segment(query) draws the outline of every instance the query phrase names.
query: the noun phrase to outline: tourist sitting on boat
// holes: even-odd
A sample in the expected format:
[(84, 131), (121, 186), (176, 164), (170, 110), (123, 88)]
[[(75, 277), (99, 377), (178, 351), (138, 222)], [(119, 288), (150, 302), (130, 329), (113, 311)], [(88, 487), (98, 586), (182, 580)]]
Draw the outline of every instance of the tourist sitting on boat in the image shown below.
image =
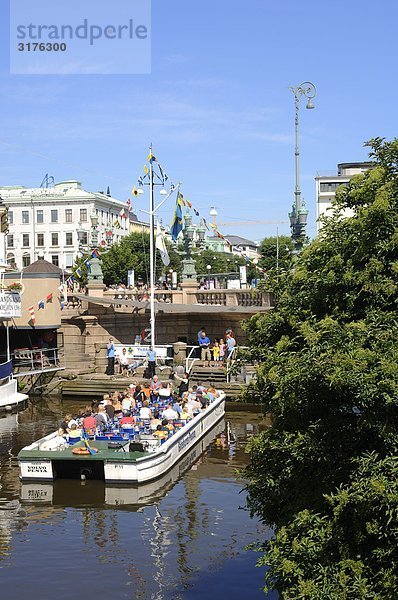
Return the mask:
[(128, 416), (131, 414), (132, 410), (132, 399), (129, 393), (127, 393), (123, 398), (121, 403), (122, 407), (123, 414)]
[(114, 410), (114, 414), (116, 417), (121, 416), (123, 416), (123, 408), (121, 403), (119, 399), (113, 401)]
[(180, 417), (182, 410), (177, 395), (173, 395), (173, 402), (172, 407), (173, 409), (178, 415)]
[(161, 399), (165, 400), (170, 398), (172, 394), (172, 390), (170, 386), (170, 384), (160, 383), (160, 385), (158, 389), (158, 395)]
[(134, 393), (133, 395), (136, 405), (137, 408), (141, 408), (141, 407), (147, 399), (145, 392), (142, 390), (140, 385), (136, 385)]
[(109, 418), (105, 410), (104, 406), (100, 405), (98, 408), (98, 412), (94, 414), (94, 417), (96, 422), (96, 426), (103, 430), (105, 429), (109, 422)]
[(163, 409), (162, 417), (163, 419), (167, 419), (168, 421), (172, 421), (176, 419), (178, 419), (178, 414), (173, 408), (173, 403), (169, 403), (166, 409), (164, 411)]
[(165, 439), (167, 438), (169, 434), (169, 430), (167, 428), (163, 428), (162, 424), (159, 424), (156, 428), (156, 430), (152, 434), (160, 439)]
[(136, 418), (132, 416), (123, 416), (120, 421), (120, 426), (124, 429), (128, 429), (132, 428), (135, 424), (136, 422)]
[(181, 409), (180, 417), (181, 421), (188, 421), (191, 417), (192, 419), (192, 414), (191, 416), (186, 408), (186, 404), (184, 404)]
[(76, 423), (73, 423), (70, 428), (70, 430), (68, 434), (68, 439), (80, 439), (81, 437), (81, 429), (79, 429)]
[(72, 415), (70, 414), (66, 414), (64, 419), (63, 420), (60, 425), (60, 428), (62, 428), (64, 433), (69, 433), (69, 422), (71, 421), (72, 417)]
[(161, 421), (159, 417), (159, 412), (157, 411), (155, 411), (150, 421), (150, 427), (152, 431), (156, 430), (159, 425), (161, 425)]
[(196, 394), (195, 397), (191, 397), (186, 404), (185, 409), (193, 416), (198, 413), (201, 409), (202, 407), (201, 402), (196, 399)]
[(203, 393), (201, 390), (198, 390), (196, 394), (196, 402), (197, 400), (200, 404), (202, 409), (206, 407), (209, 403), (208, 399)]
[(83, 428), (86, 433), (91, 434), (95, 433), (96, 428), (97, 424), (95, 417), (91, 415), (92, 416), (87, 416), (83, 418)]
[(140, 410), (139, 415), (140, 419), (143, 420), (150, 420), (152, 417), (152, 413), (149, 407), (148, 399), (143, 402), (143, 405)]
[(157, 399), (158, 395), (158, 391), (161, 385), (158, 379), (158, 375), (154, 375), (151, 380), (150, 386), (151, 392), (151, 400)]
[(115, 414), (115, 410), (112, 399), (111, 401), (110, 399), (107, 404), (105, 406), (105, 410), (110, 420), (113, 420)]

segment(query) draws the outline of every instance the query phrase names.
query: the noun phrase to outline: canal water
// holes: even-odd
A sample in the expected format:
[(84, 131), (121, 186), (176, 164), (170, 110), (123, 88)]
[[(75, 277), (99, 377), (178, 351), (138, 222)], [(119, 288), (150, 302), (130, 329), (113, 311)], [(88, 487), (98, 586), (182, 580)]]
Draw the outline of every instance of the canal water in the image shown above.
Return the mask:
[[(245, 447), (249, 438), (260, 431), (264, 424), (259, 414), (231, 412), (206, 441), (210, 445), (196, 449), (163, 479), (142, 488), (109, 486), (97, 481), (57, 481), (52, 484), (21, 484), (19, 480), (17, 454), (22, 447), (54, 430), (64, 413), (78, 411), (82, 403), (51, 398), (32, 401), (24, 412), (0, 418), (0, 575), (1, 597), (8, 600), (19, 600), (23, 598), (47, 600), (91, 599), (95, 596), (112, 600), (194, 600), (203, 598), (237, 600), (265, 599), (263, 591), (264, 571), (254, 565), (259, 556), (245, 547), (269, 536), (269, 531), (245, 510), (244, 482), (236, 474), (247, 462)], [(278, 595), (268, 594), (267, 599), (276, 599)]]

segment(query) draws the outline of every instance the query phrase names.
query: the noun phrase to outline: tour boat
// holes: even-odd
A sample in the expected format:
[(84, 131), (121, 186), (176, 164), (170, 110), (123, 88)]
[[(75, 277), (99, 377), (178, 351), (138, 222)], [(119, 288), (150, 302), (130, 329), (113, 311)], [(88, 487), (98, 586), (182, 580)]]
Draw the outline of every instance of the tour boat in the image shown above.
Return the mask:
[(8, 361), (8, 362), (0, 364), (0, 412), (12, 411), (24, 405), (28, 399), (28, 395), (17, 392), (17, 380), (12, 377), (12, 361)]
[(185, 455), (168, 471), (156, 479), (139, 485), (108, 484), (98, 481), (81, 482), (68, 480), (44, 481), (22, 480), (21, 485), (21, 500), (23, 504), (48, 504), (74, 506), (79, 506), (83, 504), (99, 503), (105, 506), (129, 507), (138, 511), (142, 506), (155, 505), (200, 458), (209, 446), (225, 429), (225, 422), (222, 418), (208, 432), (205, 436), (195, 443)]
[(122, 483), (141, 484), (157, 479), (166, 473), (175, 465), (223, 418), (225, 411), (225, 392), (220, 392), (209, 405), (190, 420), (175, 429), (174, 433), (163, 442), (151, 434), (133, 432), (127, 433), (121, 429), (118, 435), (96, 436), (87, 443), (83, 440), (60, 449), (51, 450), (51, 441), (58, 436), (55, 432), (23, 448), (18, 455), (21, 480), (50, 481), (58, 478), (97, 479), (116, 484)]

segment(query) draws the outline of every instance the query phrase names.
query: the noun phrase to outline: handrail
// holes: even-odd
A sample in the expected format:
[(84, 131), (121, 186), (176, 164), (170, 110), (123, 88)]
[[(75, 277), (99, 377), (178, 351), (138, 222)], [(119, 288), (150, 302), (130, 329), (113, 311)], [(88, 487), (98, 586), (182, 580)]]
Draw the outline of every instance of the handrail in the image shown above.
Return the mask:
[(191, 347), (191, 350), (186, 358), (185, 369), (186, 373), (190, 374), (190, 373), (195, 362), (196, 362), (200, 359), (196, 358), (192, 358), (192, 355), (196, 349), (200, 348), (197, 344), (196, 346), (187, 346), (187, 348)]
[(65, 365), (60, 365), (59, 354), (60, 348), (34, 349), (26, 349), (15, 349), (13, 353), (13, 361), (14, 369), (28, 368), (28, 370), (21, 370), (17, 373), (14, 373), (14, 377), (21, 377), (28, 374), (38, 373), (48, 371), (52, 371), (64, 369)]

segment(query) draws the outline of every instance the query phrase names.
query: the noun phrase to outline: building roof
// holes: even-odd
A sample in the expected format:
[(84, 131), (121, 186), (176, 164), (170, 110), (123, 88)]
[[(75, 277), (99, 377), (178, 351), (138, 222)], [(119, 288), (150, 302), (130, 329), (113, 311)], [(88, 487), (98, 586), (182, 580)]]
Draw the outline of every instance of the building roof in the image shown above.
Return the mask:
[(36, 261), (32, 263), (21, 271), (25, 274), (32, 273), (38, 273), (42, 274), (51, 273), (56, 273), (60, 275), (63, 273), (62, 269), (45, 260), (43, 257), (39, 257)]
[(258, 244), (255, 242), (247, 239), (240, 236), (234, 235), (225, 235), (225, 238), (234, 246), (250, 246), (256, 248), (258, 248)]

